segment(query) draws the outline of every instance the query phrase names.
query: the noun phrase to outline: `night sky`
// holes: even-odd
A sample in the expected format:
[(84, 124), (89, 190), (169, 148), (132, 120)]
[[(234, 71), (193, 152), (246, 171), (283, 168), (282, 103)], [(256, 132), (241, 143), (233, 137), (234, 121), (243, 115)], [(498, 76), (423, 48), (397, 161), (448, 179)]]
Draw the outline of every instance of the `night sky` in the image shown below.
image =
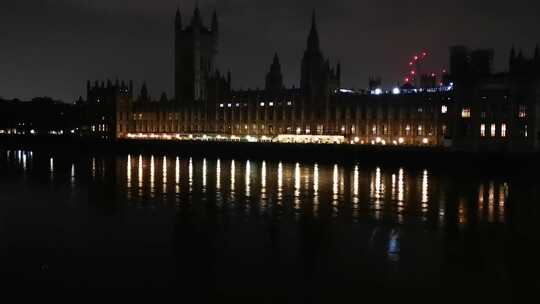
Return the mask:
[[(199, 0), (205, 23), (209, 24), (212, 10), (217, 7), (222, 35), (218, 66), (225, 70), (231, 68), (234, 88), (264, 87), (264, 78), (275, 51), (280, 54), (286, 86), (298, 85), (300, 74), (300, 59), (305, 48), (312, 10), (317, 10), (319, 32), (323, 51), (334, 65), (340, 59), (343, 67), (343, 87), (366, 88), (369, 75), (380, 75), (385, 85), (390, 86), (401, 80), (407, 71), (408, 58), (416, 52), (424, 49), (429, 51), (430, 57), (426, 65), (434, 69), (447, 67), (448, 45), (463, 44), (473, 47), (490, 47), (496, 50), (496, 70), (505, 69), (510, 48), (513, 43), (529, 57), (540, 37), (540, 0), (496, 1), (492, 0), (414, 1), (379, 0), (375, 1), (343, 0), (282, 0), (270, 1), (248, 0)], [(133, 79), (138, 87), (143, 81), (147, 82), (152, 96), (157, 97), (163, 90), (172, 97), (173, 85), (173, 27), (176, 8), (179, 4), (185, 23), (191, 18), (195, 0), (0, 0), (0, 97), (28, 99), (37, 96), (49, 96), (71, 102), (85, 93), (86, 79)]]

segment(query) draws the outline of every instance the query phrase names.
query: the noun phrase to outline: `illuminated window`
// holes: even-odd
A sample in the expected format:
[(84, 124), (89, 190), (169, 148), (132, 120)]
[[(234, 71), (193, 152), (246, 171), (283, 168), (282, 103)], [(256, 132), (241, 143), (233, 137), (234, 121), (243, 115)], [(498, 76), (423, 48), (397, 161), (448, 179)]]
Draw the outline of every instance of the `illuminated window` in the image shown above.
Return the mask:
[(486, 118), (486, 113), (487, 112), (483, 111), (481, 113), (481, 118), (484, 119)]
[(507, 125), (503, 123), (501, 126), (501, 137), (505, 138), (506, 136), (507, 138)]
[(446, 105), (443, 105), (441, 108), (441, 112), (442, 114), (446, 114), (448, 111), (448, 109)]
[(260, 104), (261, 107), (264, 107), (265, 105), (264, 101), (263, 103), (262, 101)]
[(480, 133), (481, 137), (485, 137), (486, 133), (486, 126), (485, 124), (481, 124), (480, 129)]
[(471, 112), (470, 108), (466, 107), (462, 109), (462, 118), (470, 118), (471, 116)]
[(496, 135), (496, 124), (491, 124), (491, 137), (495, 137)]
[(527, 106), (525, 105), (519, 105), (519, 118), (526, 118), (527, 116)]
[(423, 134), (423, 127), (424, 126), (420, 125), (418, 127), (418, 135), (422, 136)]
[(372, 132), (373, 135), (377, 135), (377, 126), (375, 125), (373, 125)]

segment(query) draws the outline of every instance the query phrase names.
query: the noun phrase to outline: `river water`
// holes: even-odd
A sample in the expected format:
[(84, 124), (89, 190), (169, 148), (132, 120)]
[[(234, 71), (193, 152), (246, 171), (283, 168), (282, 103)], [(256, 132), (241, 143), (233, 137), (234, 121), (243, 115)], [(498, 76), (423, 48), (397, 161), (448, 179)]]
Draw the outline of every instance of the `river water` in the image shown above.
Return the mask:
[(389, 167), (382, 164), (341, 162), (287, 162), (239, 159), (191, 157), (187, 154), (171, 155), (143, 154), (72, 157), (68, 153), (54, 154), (42, 152), (12, 150), (0, 152), (0, 266), (3, 280), (13, 287), (168, 289), (181, 298), (190, 295), (202, 300), (241, 299), (258, 302), (348, 302), (351, 298), (359, 301), (369, 295), (381, 299), (427, 298), (453, 301), (466, 299), (511, 301), (539, 289), (539, 229), (536, 223), (539, 215), (538, 182), (529, 172), (487, 175), (470, 168), (448, 172), (416, 166)]

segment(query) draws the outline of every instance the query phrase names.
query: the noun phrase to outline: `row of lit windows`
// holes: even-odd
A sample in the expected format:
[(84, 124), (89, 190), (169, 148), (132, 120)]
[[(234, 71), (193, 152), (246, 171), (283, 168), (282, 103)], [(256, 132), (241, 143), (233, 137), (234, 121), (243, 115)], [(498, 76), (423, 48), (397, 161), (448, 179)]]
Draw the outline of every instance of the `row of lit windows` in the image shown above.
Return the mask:
[[(497, 133), (497, 125), (495, 124), (491, 124), (490, 127), (490, 136), (492, 137), (496, 137)], [(506, 124), (502, 124), (500, 129), (501, 133), (500, 134), (503, 138), (507, 137), (507, 126)], [(480, 129), (480, 136), (482, 137), (486, 137), (486, 124), (481, 124)]]
[[(508, 129), (507, 124), (503, 123), (500, 127), (500, 136), (505, 139), (508, 135)], [(491, 124), (490, 127), (490, 131), (489, 135), (492, 137), (496, 137), (497, 135), (497, 125), (495, 124)], [(487, 125), (485, 124), (481, 124), (480, 127), (480, 136), (483, 137), (487, 137)], [(525, 124), (523, 132), (523, 135), (526, 139), (528, 136), (528, 126), (526, 125)]]
[[(228, 103), (226, 104), (222, 103), (218, 105), (220, 108), (229, 107), (227, 108), (238, 107), (242, 107), (240, 106), (246, 107), (249, 105), (246, 103), (240, 104), (242, 103)], [(264, 102), (260, 102), (259, 105), (261, 107), (266, 107), (264, 106), (273, 107), (277, 103), (273, 102), (267, 102), (269, 103)], [(293, 104), (293, 102), (291, 101), (286, 102), (287, 106), (292, 106)], [(281, 105), (281, 102), (280, 102), (276, 105)]]
[(92, 125), (91, 128), (92, 132), (103, 132), (107, 131), (108, 128), (107, 127), (105, 124), (99, 124), (97, 125)]
[[(518, 111), (518, 117), (521, 118), (526, 118), (528, 115), (528, 109), (526, 105), (520, 105)], [(471, 116), (471, 109), (468, 107), (464, 107), (461, 114), (462, 118), (470, 118)], [(486, 117), (486, 112), (482, 112), (481, 115), (482, 119)], [(447, 111), (446, 107), (444, 110)]]

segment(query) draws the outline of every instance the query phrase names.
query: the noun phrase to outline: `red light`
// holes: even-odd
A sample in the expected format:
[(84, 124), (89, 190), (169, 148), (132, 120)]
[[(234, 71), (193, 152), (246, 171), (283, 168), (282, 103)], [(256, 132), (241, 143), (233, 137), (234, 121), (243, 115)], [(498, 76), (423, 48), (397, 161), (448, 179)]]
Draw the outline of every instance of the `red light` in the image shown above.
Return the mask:
[(412, 75), (415, 75), (416, 73), (414, 70), (410, 72)]
[(414, 56), (414, 60), (418, 60), (419, 57), (418, 56)]
[(423, 51), (422, 56), (426, 57), (424, 56), (427, 56), (427, 54), (428, 53), (424, 52)]
[(410, 62), (409, 65), (412, 66), (413, 64), (413, 62)]
[(434, 77), (437, 75), (434, 73), (432, 73), (431, 76)]
[(411, 80), (408, 78), (409, 77), (405, 78), (405, 82), (407, 82), (407, 83)]

